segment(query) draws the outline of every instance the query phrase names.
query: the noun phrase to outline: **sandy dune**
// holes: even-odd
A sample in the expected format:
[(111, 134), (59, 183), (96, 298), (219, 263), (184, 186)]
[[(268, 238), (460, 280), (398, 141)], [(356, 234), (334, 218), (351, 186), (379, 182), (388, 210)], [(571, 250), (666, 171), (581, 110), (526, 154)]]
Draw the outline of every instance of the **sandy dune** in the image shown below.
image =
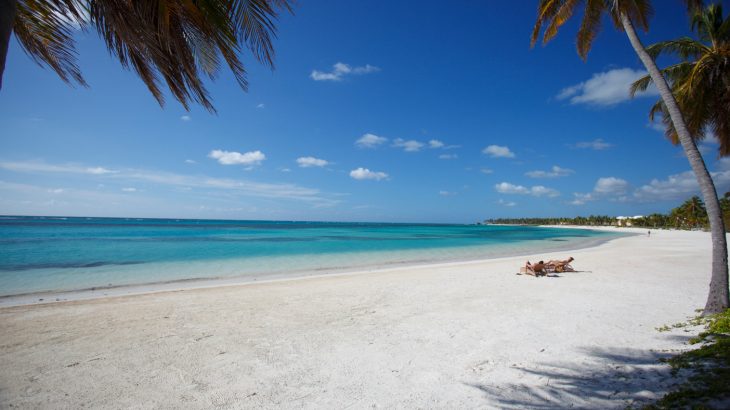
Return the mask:
[[(658, 396), (673, 382), (657, 359), (684, 346), (689, 334), (679, 331), (659, 333), (655, 327), (683, 320), (704, 305), (710, 270), (710, 236), (701, 232), (653, 231), (651, 237), (644, 235), (620, 239), (592, 248), (556, 255), (535, 255), (476, 262), (407, 268), (364, 274), (324, 277), (0, 309), (0, 408), (366, 408), (549, 408), (574, 406), (580, 408), (623, 408), (628, 404)], [(587, 272), (563, 274), (559, 277), (537, 278), (515, 274), (527, 258), (531, 260), (575, 256), (574, 267)]]

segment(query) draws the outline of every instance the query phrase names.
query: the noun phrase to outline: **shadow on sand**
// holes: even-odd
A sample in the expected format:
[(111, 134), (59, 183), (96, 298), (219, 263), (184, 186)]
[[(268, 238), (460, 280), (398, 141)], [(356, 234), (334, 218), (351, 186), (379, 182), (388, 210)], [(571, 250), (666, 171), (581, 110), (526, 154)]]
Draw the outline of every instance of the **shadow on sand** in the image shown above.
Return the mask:
[[(510, 380), (519, 379), (521, 383), (500, 383), (497, 379), (492, 383), (466, 384), (483, 392), (490, 405), (499, 408), (529, 409), (584, 408), (616, 408), (639, 407), (657, 400), (685, 379), (686, 374), (671, 375), (669, 366), (659, 361), (670, 357), (678, 352), (674, 351), (670, 352), (624, 348), (602, 348), (590, 347), (583, 350), (581, 363), (539, 363), (531, 368), (513, 366), (508, 370), (516, 372)], [(677, 335), (667, 335), (673, 339), (685, 341), (690, 338)]]

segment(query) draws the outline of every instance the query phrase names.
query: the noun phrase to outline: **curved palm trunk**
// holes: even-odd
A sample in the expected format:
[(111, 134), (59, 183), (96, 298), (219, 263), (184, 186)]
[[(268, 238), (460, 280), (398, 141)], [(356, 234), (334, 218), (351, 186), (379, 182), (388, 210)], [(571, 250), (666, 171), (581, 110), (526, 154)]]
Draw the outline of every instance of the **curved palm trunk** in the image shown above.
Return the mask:
[(714, 184), (697, 147), (687, 129), (686, 124), (676, 101), (665, 79), (659, 70), (651, 56), (647, 53), (636, 33), (632, 23), (626, 14), (622, 13), (621, 20), (624, 28), (635, 51), (648, 71), (652, 80), (657, 87), (663, 101), (666, 106), (682, 146), (698, 181), (706, 207), (711, 230), (712, 242), (712, 273), (707, 301), (703, 314), (707, 315), (721, 312), (729, 307), (728, 270), (728, 256), (725, 229), (719, 202)]
[(9, 42), (13, 27), (16, 11), (16, 0), (0, 0), (0, 89), (2, 89), (2, 80), (4, 72), (6, 59), (9, 46)]

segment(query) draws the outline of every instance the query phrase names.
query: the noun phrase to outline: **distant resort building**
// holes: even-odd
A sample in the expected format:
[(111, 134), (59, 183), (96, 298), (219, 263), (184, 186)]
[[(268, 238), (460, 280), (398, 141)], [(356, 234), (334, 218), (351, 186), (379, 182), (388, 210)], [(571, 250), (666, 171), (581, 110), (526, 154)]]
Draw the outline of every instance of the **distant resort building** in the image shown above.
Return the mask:
[(633, 224), (632, 220), (644, 218), (640, 215), (636, 215), (638, 216), (620, 216), (616, 217), (616, 225), (620, 227), (631, 227)]

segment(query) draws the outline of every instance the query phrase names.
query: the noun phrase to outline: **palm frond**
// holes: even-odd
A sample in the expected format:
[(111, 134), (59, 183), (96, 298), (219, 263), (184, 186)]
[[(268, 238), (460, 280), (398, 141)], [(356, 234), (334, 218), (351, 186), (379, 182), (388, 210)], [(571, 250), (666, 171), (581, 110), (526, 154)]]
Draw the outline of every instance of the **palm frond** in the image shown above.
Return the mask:
[(683, 83), (692, 71), (693, 65), (691, 62), (682, 62), (669, 66), (661, 70), (661, 71), (670, 84), (674, 85)]
[(160, 104), (164, 105), (164, 97), (161, 87), (161, 81), (165, 83), (174, 97), (187, 109), (193, 100), (212, 112), (216, 112), (201, 76), (215, 80), (221, 66), (221, 58), (227, 65), (242, 88), (247, 89), (246, 71), (241, 59), (244, 49), (249, 49), (257, 60), (268, 66), (272, 66), (274, 54), (272, 40), (275, 35), (274, 21), (280, 9), (290, 10), (290, 0), (169, 0), (143, 1), (94, 0), (90, 2), (89, 12), (91, 21), (95, 29), (104, 40), (112, 55), (116, 57), (124, 67), (136, 72)]
[(587, 0), (584, 9), (584, 16), (577, 34), (577, 41), (576, 43), (578, 54), (585, 60), (595, 38), (601, 27), (601, 19), (604, 9), (603, 0)]
[[(704, 140), (709, 129), (713, 131), (719, 142), (719, 155), (723, 156), (730, 155), (730, 34), (730, 18), (722, 19), (722, 9), (718, 6), (710, 6), (701, 10), (695, 10), (691, 20), (692, 29), (697, 33), (700, 41), (685, 37), (680, 39), (662, 42), (648, 47), (649, 53), (654, 57), (666, 52), (677, 56), (683, 61), (662, 70), (670, 85), (691, 137), (697, 141)], [(661, 99), (650, 109), (649, 116), (652, 120), (661, 113), (667, 136), (672, 142), (677, 143), (678, 138)], [(646, 88), (652, 82), (646, 76), (632, 84), (631, 95)]]
[(13, 30), (23, 50), (40, 66), (47, 66), (54, 70), (63, 81), (71, 84), (76, 83), (83, 86), (87, 85), (77, 64), (77, 56), (73, 34), (74, 24), (83, 25), (79, 11), (73, 1), (35, 0), (18, 1)]
[(580, 0), (564, 0), (562, 5), (556, 10), (544, 32), (543, 37), (543, 41), (546, 42), (550, 41), (557, 33), (559, 28), (571, 17), (576, 7)]
[[(662, 69), (661, 72), (670, 84), (675, 85), (683, 83), (692, 70), (693, 66), (690, 62), (682, 62)], [(633, 99), (637, 93), (645, 91), (653, 81), (649, 75), (646, 75), (633, 82), (630, 88), (630, 95)]]
[(717, 30), (716, 36), (716, 40), (721, 43), (726, 43), (730, 42), (730, 18), (725, 18), (721, 25)]
[(634, 25), (645, 31), (648, 31), (649, 21), (653, 14), (653, 10), (650, 0), (611, 0), (606, 3), (610, 3), (609, 14), (615, 27), (620, 30), (623, 30), (623, 25), (621, 19), (621, 15), (624, 14), (629, 18)]
[[(564, 0), (540, 0), (538, 7), (538, 16), (535, 23), (531, 37), (531, 47), (534, 47), (539, 37), (543, 24), (551, 20), (559, 8), (562, 4)], [(543, 45), (545, 42), (543, 38)]]
[(677, 145), (680, 143), (679, 139), (671, 119), (668, 111), (662, 100), (660, 99), (652, 106), (649, 112), (649, 118), (651, 122), (655, 122), (658, 114), (660, 115), (662, 124), (665, 130), (664, 132), (665, 136), (672, 144)]
[(696, 10), (691, 19), (691, 29), (697, 32), (700, 39), (705, 42), (709, 42), (715, 44), (718, 38), (718, 32), (723, 23), (722, 12), (722, 6), (719, 4), (713, 4), (704, 9)]
[(652, 4), (650, 0), (627, 0), (627, 3), (634, 3), (628, 8), (627, 13), (631, 19), (635, 24), (646, 32), (648, 32), (649, 28), (649, 22), (654, 13), (653, 9)]
[(273, 56), (272, 37), (275, 36), (276, 30), (272, 20), (277, 17), (277, 13), (270, 1), (264, 0), (235, 0), (231, 2), (232, 8), (234, 18), (233, 22), (238, 31), (239, 40), (249, 48), (258, 61), (273, 67)]
[(663, 53), (671, 54), (675, 54), (684, 60), (696, 58), (710, 49), (702, 43), (689, 37), (684, 37), (679, 39), (659, 42), (646, 47), (646, 51), (655, 59)]
[(711, 128), (716, 138), (719, 142), (719, 152), (720, 156), (725, 156), (730, 155), (730, 99), (724, 98), (719, 105), (719, 109), (714, 114)]
[(692, 93), (703, 92), (703, 88), (709, 83), (707, 80), (708, 74), (712, 71), (713, 67), (712, 54), (705, 54), (692, 64), (692, 69), (686, 81), (687, 92)]
[(683, 0), (683, 1), (686, 5), (689, 13), (693, 13), (694, 11), (702, 9), (704, 6), (704, 1), (702, 0)]
[(652, 82), (651, 76), (647, 75), (637, 80), (631, 84), (629, 91), (630, 97), (633, 98), (635, 97), (636, 93), (645, 91)]

